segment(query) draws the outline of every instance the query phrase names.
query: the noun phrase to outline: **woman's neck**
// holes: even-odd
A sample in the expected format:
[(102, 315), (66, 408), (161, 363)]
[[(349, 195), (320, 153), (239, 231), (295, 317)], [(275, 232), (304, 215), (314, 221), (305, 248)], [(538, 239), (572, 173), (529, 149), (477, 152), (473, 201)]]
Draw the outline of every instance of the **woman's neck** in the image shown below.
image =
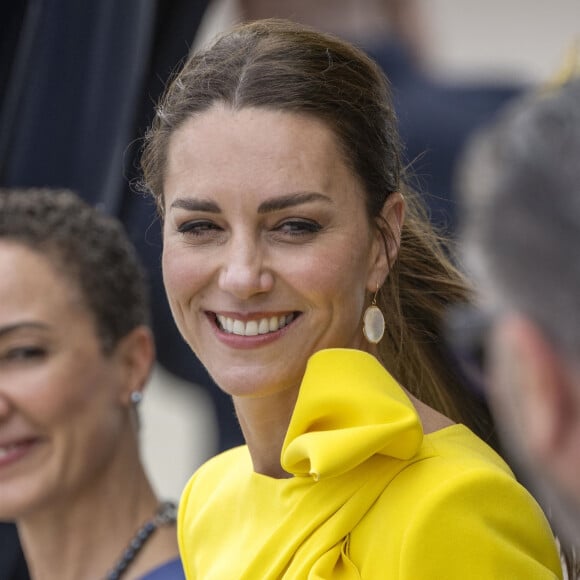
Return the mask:
[(446, 428), (455, 424), (451, 419), (424, 403), (414, 396), (406, 389), (404, 389), (406, 394), (410, 399), (418, 414), (422, 424), (424, 433), (427, 434)]
[(242, 398), (234, 397), (234, 404), (242, 432), (249, 449), (255, 472), (275, 478), (285, 478), (291, 476), (281, 466), (281, 451), (296, 402), (298, 390), (289, 389), (281, 393), (266, 397), (258, 398)]
[(69, 494), (63, 489), (63, 495), (41, 510), (34, 511), (18, 519), (17, 523), (28, 566), (33, 580), (77, 580), (103, 578), (115, 565), (137, 529), (156, 512), (158, 501), (137, 458), (110, 468), (78, 493)]

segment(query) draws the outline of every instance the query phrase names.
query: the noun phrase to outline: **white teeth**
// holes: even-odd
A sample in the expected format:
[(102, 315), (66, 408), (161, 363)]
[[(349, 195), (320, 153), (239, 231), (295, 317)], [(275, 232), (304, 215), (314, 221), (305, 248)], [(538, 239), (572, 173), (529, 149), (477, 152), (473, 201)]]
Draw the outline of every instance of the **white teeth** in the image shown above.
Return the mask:
[(246, 322), (221, 315), (217, 315), (217, 319), (221, 327), (225, 332), (242, 336), (255, 336), (277, 331), (291, 322), (294, 318), (293, 313), (286, 316), (275, 316), (268, 318), (264, 318), (257, 320), (250, 320)]
[(246, 323), (245, 335), (248, 336), (254, 336), (258, 335), (258, 322), (254, 320), (251, 320)]
[(245, 335), (245, 325), (243, 321), (238, 320), (234, 320), (233, 323), (233, 328), (232, 330), (233, 334), (240, 335)]
[(4, 457), (10, 453), (15, 449), (19, 447), (19, 445), (17, 444), (11, 444), (4, 446), (0, 447), (0, 458)]

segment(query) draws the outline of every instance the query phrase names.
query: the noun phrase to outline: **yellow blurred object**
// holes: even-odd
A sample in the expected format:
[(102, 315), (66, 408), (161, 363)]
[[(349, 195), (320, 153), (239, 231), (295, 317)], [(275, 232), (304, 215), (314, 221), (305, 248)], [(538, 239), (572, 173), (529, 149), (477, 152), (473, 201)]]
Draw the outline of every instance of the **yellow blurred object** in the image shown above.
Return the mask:
[(546, 84), (548, 89), (561, 86), (573, 79), (580, 77), (580, 38), (576, 38), (566, 54), (564, 60), (561, 66), (554, 75)]

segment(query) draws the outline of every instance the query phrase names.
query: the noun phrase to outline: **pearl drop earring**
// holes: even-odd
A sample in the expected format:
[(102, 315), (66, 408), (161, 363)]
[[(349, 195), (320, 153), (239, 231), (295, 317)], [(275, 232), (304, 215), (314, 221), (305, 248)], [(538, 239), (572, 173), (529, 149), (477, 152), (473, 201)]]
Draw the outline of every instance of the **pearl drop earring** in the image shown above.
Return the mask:
[(365, 311), (363, 318), (363, 331), (364, 335), (369, 342), (376, 345), (383, 337), (385, 329), (385, 321), (383, 313), (377, 305), (376, 300), (379, 289), (377, 284), (377, 289), (370, 304)]

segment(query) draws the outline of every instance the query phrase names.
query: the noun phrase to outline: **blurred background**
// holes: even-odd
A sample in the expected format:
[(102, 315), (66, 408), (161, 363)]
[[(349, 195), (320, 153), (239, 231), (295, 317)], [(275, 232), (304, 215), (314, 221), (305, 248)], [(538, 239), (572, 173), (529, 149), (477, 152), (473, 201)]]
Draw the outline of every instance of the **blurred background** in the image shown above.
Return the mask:
[(153, 107), (172, 71), (191, 48), (205, 44), (215, 34), (239, 20), (273, 16), (289, 17), (338, 34), (360, 45), (380, 63), (391, 81), (413, 183), (423, 194), (434, 224), (453, 237), (455, 217), (453, 175), (456, 160), (468, 135), (520, 92), (554, 80), (571, 66), (580, 36), (580, 1), (531, 2), (527, 0), (316, 0), (136, 0), (85, 2), (74, 0), (5, 0), (0, 7), (0, 186), (68, 187), (123, 221), (149, 272), (153, 299), (153, 322), (159, 361), (143, 403), (143, 456), (160, 495), (176, 499), (188, 476), (205, 458), (242, 441), (230, 401), (218, 390), (176, 332), (163, 292), (160, 270), (161, 233), (152, 202), (139, 192), (139, 141), (152, 118)]
[[(488, 80), (492, 82), (500, 79), (525, 83), (541, 82), (551, 77), (560, 66), (574, 43), (579, 41), (580, 29), (580, 2), (576, 0), (555, 0), (551, 2), (531, 2), (527, 0), (490, 0), (483, 2), (476, 0), (383, 0), (372, 4), (397, 5), (409, 4), (408, 13), (417, 18), (416, 32), (423, 51), (422, 58), (427, 69), (436, 76), (461, 82)], [(216, 0), (210, 3), (198, 35), (198, 42), (203, 43), (223, 26), (237, 21), (241, 15), (240, 0)], [(346, 3), (324, 0), (315, 4), (334, 6), (349, 4), (353, 11), (343, 16), (334, 7), (335, 17), (344, 31), (357, 28), (352, 17), (369, 5), (365, 0), (352, 0)], [(288, 14), (299, 4), (307, 8), (312, 2), (282, 2), (262, 0), (262, 6), (291, 5)]]

